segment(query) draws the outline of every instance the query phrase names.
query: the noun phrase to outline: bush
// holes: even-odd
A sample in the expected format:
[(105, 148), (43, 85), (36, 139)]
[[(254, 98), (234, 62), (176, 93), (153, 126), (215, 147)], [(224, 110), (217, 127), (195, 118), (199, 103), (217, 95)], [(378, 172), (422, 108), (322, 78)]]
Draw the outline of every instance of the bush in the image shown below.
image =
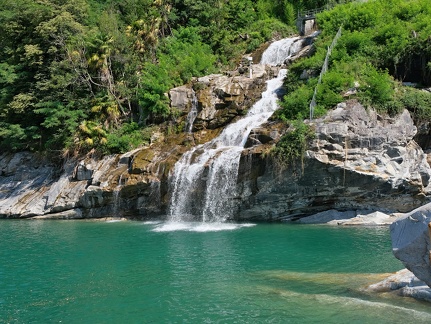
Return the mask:
[(282, 136), (282, 137), (275, 147), (271, 150), (270, 154), (275, 158), (280, 165), (286, 166), (292, 163), (297, 159), (302, 158), (307, 148), (309, 141), (314, 138), (315, 134), (314, 130), (308, 125), (299, 120), (292, 123), (293, 130), (289, 132)]
[(332, 70), (334, 71), (329, 71), (323, 76), (321, 85), (319, 85), (317, 95), (317, 103), (325, 109), (329, 109), (333, 107), (337, 104), (343, 101), (342, 92), (351, 87), (353, 83), (353, 79), (351, 75), (343, 72), (344, 71)]
[(412, 112), (414, 119), (417, 120), (422, 121), (431, 119), (431, 93), (422, 90), (411, 88), (406, 88), (403, 95), (401, 99), (402, 103), (408, 110)]
[(139, 103), (145, 108), (147, 115), (152, 114), (160, 115), (165, 117), (169, 115), (168, 99), (165, 94), (171, 88), (189, 82), (193, 76), (201, 76), (215, 71), (214, 67), (216, 59), (209, 46), (201, 42), (197, 29), (193, 27), (188, 27), (175, 32), (173, 36), (167, 38), (159, 50), (158, 63), (151, 62), (145, 65), (140, 91)]
[(148, 144), (150, 141), (152, 128), (141, 129), (137, 123), (132, 122), (130, 123), (124, 124), (118, 129), (111, 133), (107, 135), (107, 143), (101, 146), (102, 150), (106, 153), (124, 153), (140, 146)]
[(359, 97), (361, 101), (364, 105), (372, 106), (377, 109), (383, 111), (386, 103), (394, 99), (394, 82), (392, 77), (385, 71), (379, 71), (375, 68), (369, 64), (366, 64), (361, 78), (359, 92)]
[(307, 85), (302, 85), (292, 93), (284, 97), (283, 101), (280, 103), (282, 108), (281, 110), (277, 111), (276, 116), (277, 117), (285, 121), (308, 118), (309, 114), (309, 107), (313, 94), (313, 88)]

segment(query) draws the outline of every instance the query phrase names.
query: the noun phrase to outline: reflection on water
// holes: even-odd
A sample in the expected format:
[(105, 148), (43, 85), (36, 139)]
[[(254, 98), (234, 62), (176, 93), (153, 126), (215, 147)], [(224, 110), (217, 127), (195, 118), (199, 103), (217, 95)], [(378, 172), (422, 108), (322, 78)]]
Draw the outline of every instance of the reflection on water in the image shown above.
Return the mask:
[(401, 264), (392, 256), (388, 228), (335, 228), (320, 226), (297, 226), (278, 224), (223, 224), (140, 222), (0, 221), (0, 239), (3, 244), (0, 255), (0, 322), (36, 323), (59, 322), (102, 323), (136, 322), (143, 323), (211, 322), (262, 323), (397, 323), (404, 322), (431, 323), (431, 311), (429, 305), (391, 294), (375, 294), (364, 291), (364, 287), (401, 268)]

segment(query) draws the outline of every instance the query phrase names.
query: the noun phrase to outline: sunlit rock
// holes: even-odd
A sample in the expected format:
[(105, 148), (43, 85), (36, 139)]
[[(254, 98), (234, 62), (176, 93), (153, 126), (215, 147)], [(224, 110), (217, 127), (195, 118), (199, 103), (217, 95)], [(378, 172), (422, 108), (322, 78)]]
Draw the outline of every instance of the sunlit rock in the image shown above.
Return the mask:
[(89, 164), (85, 165), (84, 161), (80, 161), (75, 167), (72, 176), (73, 180), (79, 181), (86, 180), (91, 180), (93, 176), (93, 171), (91, 164)]
[(406, 214), (400, 219), (391, 225), (391, 233), (393, 253), (405, 266), (409, 270), (414, 273), (416, 277), (423, 281), (429, 286), (431, 287), (431, 275), (430, 252), (431, 245), (428, 225), (431, 221), (431, 204), (426, 204)]
[(340, 104), (323, 118), (314, 120), (309, 125), (315, 129), (315, 138), (310, 144), (303, 158), (288, 162), (288, 166), (281, 166), (267, 153), (270, 148), (266, 143), (267, 151), (251, 148), (244, 152), (240, 168), (239, 188), (241, 195), (241, 209), (237, 219), (293, 220), (334, 209), (339, 212), (368, 210), (369, 212), (378, 211), (389, 215), (396, 212), (407, 212), (426, 203), (430, 189), (429, 182), (431, 171), (424, 153), (414, 140), (416, 128), (407, 110), (395, 117), (382, 116), (371, 110), (367, 110), (355, 100)]
[(410, 271), (406, 269), (403, 269), (391, 275), (378, 283), (372, 284), (366, 287), (364, 291), (368, 292), (379, 293), (392, 292), (404, 297), (411, 297), (420, 300), (431, 302), (431, 289), (424, 282), (420, 280)]
[[(235, 211), (230, 218), (237, 220), (293, 221), (312, 215), (319, 222), (332, 212), (340, 214), (333, 220), (344, 224), (345, 214), (354, 214), (348, 221), (364, 224), (364, 214), (372, 215), (366, 224), (387, 222), (379, 216), (409, 211), (428, 202), (431, 171), (426, 156), (414, 139), (416, 128), (408, 111), (394, 117), (383, 116), (371, 109), (366, 109), (356, 101), (352, 100), (340, 104), (322, 118), (308, 122), (316, 135), (303, 157), (283, 164), (271, 156), (271, 149), (289, 129), (285, 122), (270, 121), (251, 130), (241, 153), (235, 186), (227, 199)], [(141, 218), (166, 216), (172, 192), (172, 175), (177, 161), (195, 146), (208, 142), (220, 135), (227, 124), (240, 120), (261, 97), (268, 80), (272, 79), (286, 60), (271, 44), (260, 56), (269, 60), (263, 65), (247, 61), (242, 64), (242, 72), (237, 70), (224, 74), (214, 74), (192, 80), (190, 84), (170, 90), (171, 109), (180, 112), (177, 119), (160, 125), (153, 134), (149, 145), (123, 155), (113, 155), (99, 159), (90, 156), (63, 161), (57, 164), (29, 152), (0, 155), (0, 217), (33, 217), (59, 214), (58, 217), (73, 218), (76, 210), (81, 210), (83, 218), (102, 217), (119, 213), (123, 216)], [(289, 61), (305, 55), (311, 50), (310, 43), (300, 38), (278, 43), (290, 54)], [(214, 156), (205, 166), (201, 176), (191, 190), (196, 191), (203, 190)], [(186, 120), (195, 99), (197, 115), (189, 130)], [(189, 158), (195, 159), (202, 153), (197, 150)], [(278, 87), (276, 95), (280, 97), (284, 90)]]

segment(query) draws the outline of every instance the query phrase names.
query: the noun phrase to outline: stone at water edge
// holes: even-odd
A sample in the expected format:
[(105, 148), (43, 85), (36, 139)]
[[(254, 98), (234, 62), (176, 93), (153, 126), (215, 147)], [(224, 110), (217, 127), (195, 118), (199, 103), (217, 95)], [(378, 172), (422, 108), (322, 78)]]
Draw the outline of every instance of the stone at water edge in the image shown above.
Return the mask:
[(426, 283), (431, 288), (431, 268), (429, 256), (430, 244), (430, 239), (428, 229), (428, 225), (431, 221), (431, 202), (414, 210), (392, 224), (390, 227), (392, 242), (393, 253), (415, 276)]
[(383, 280), (377, 283), (369, 285), (365, 288), (365, 292), (382, 293), (393, 291), (397, 294), (404, 297), (411, 297), (420, 300), (431, 302), (431, 289), (416, 277), (413, 273), (406, 269), (402, 269)]

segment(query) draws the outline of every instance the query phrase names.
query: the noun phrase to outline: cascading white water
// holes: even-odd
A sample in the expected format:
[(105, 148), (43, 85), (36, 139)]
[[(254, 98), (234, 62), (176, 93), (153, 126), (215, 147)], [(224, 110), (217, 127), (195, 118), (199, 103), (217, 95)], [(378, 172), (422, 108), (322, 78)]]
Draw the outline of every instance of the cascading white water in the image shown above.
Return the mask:
[(198, 112), (197, 108), (198, 106), (198, 100), (196, 96), (196, 94), (192, 89), (192, 96), (193, 94), (192, 100), (192, 104), (191, 109), (187, 116), (186, 121), (186, 132), (188, 133), (192, 133), (193, 124), (197, 116)]
[(270, 44), (270, 45), (263, 54), (260, 64), (265, 64), (275, 66), (284, 63), (286, 59), (287, 59), (295, 54), (302, 48), (303, 42), (299, 37), (295, 37), (291, 38), (288, 38), (277, 41)]
[[(175, 222), (184, 221), (223, 222), (230, 217), (235, 204), (236, 190), (236, 184), (241, 153), (251, 130), (266, 122), (277, 108), (277, 90), (281, 87), (287, 70), (282, 69), (277, 77), (267, 82), (267, 90), (262, 93), (262, 98), (250, 109), (245, 117), (234, 123), (227, 126), (220, 135), (209, 142), (195, 147), (188, 151), (183, 156), (175, 165), (171, 183), (171, 197), (169, 215), (169, 220)], [(278, 65), (283, 63), (288, 57), (297, 52), (302, 42), (296, 37), (282, 40), (272, 44), (263, 55), (261, 64)]]
[(120, 215), (120, 200), (122, 184), (122, 173), (119, 177), (117, 186), (116, 187), (113, 191), (113, 217), (119, 217)]

